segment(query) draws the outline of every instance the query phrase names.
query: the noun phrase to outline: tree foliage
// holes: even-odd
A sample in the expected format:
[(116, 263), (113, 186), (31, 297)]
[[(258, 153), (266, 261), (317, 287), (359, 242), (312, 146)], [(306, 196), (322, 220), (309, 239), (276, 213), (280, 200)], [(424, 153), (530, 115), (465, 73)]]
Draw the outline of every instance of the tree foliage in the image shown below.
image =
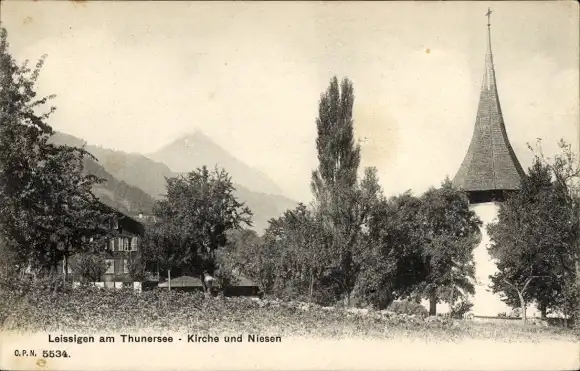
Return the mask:
[[(334, 77), (325, 93), (322, 94), (319, 103), (319, 114), (316, 120), (317, 134), (318, 169), (313, 172), (311, 185), (316, 203), (315, 207), (323, 226), (329, 233), (330, 250), (335, 256), (335, 263), (327, 278), (337, 285), (335, 292), (349, 303), (355, 286), (358, 270), (355, 247), (360, 245), (361, 229), (364, 224), (369, 210), (366, 198), (375, 196), (371, 193), (379, 191), (368, 187), (375, 179), (369, 179), (364, 188), (358, 182), (358, 171), (360, 160), (360, 146), (355, 143), (352, 118), (354, 99), (353, 85), (348, 78), (343, 79), (339, 85), (338, 79)], [(366, 171), (366, 177), (376, 177), (376, 172)]]
[(480, 239), (479, 227), (481, 222), (474, 212), (469, 209), (469, 204), (466, 194), (452, 187), (450, 179), (446, 179), (438, 189), (430, 188), (421, 198), (421, 206), (418, 214), (420, 225), (419, 231), (422, 241), (422, 257), (425, 280), (417, 287), (417, 292), (430, 300), (430, 315), (435, 314), (436, 303), (442, 299), (452, 305), (458, 299), (474, 293), (474, 287), (472, 281), (475, 277), (475, 269), (473, 259), (473, 251)]
[(255, 231), (247, 230), (231, 232), (232, 238), (228, 239), (228, 245), (223, 255), (222, 259), (228, 259), (228, 264), (255, 282), (262, 293), (270, 295), (274, 294), (274, 288), (277, 287), (276, 280), (277, 267), (279, 260), (280, 252), (274, 244), (272, 239), (268, 239), (266, 244), (266, 237), (259, 236)]
[(395, 299), (409, 297), (415, 286), (423, 280), (422, 273), (422, 265), (420, 257), (421, 242), (416, 233), (420, 200), (408, 193), (387, 200), (383, 199), (372, 209), (369, 220), (367, 233), (364, 240), (365, 248), (360, 252), (361, 270), (357, 284), (359, 288), (358, 295), (363, 298), (363, 302), (368, 302), (380, 308), (385, 308)]
[(447, 179), (439, 189), (432, 188), (419, 198), (408, 193), (387, 200), (383, 200), (375, 206), (371, 214), (367, 239), (367, 247), (362, 255), (366, 257), (359, 282), (364, 278), (367, 283), (367, 296), (374, 297), (375, 305), (383, 307), (395, 299), (414, 297), (419, 298), (424, 297), (431, 300), (431, 314), (434, 314), (434, 305), (439, 301), (454, 302), (473, 293), (474, 288), (471, 282), (474, 275), (472, 252), (477, 243), (480, 222), (473, 212), (469, 210), (467, 199), (463, 193), (453, 188)]
[(171, 269), (178, 268), (184, 273), (201, 274), (205, 269), (212, 275), (217, 267), (216, 251), (227, 244), (227, 232), (241, 228), (245, 225), (251, 225), (251, 211), (234, 197), (235, 189), (228, 174), (222, 169), (217, 168), (210, 172), (205, 166), (185, 175), (167, 179), (167, 193), (164, 199), (157, 202), (154, 208), (155, 223), (146, 231), (146, 258), (150, 261), (157, 261), (170, 275)]
[(80, 283), (83, 284), (101, 281), (101, 277), (105, 274), (111, 263), (107, 262), (103, 253), (83, 253), (72, 256), (70, 263), (71, 270), (78, 278)]
[(34, 88), (45, 58), (39, 60), (34, 69), (29, 68), (27, 62), (19, 67), (8, 51), (7, 31), (2, 27), (0, 37), (0, 143), (0, 233), (15, 251), (22, 266), (31, 265), (40, 269), (54, 268), (59, 260), (78, 252), (88, 251), (101, 245), (109, 232), (107, 221), (112, 215), (92, 193), (92, 187), (101, 180), (84, 172), (83, 159), (90, 156), (84, 149), (66, 146), (57, 146), (47, 143), (53, 131), (47, 120), (56, 108), (51, 107), (40, 113), (53, 96), (38, 98)]
[(521, 191), (507, 200), (500, 208), (497, 222), (488, 227), (492, 244), (490, 252), (498, 261), (498, 273), (491, 277), (494, 291), (502, 293), (504, 301), (513, 307), (520, 306), (525, 321), (527, 305), (532, 302), (536, 303), (545, 317), (546, 313), (559, 311), (573, 316), (578, 304), (578, 298), (575, 280), (578, 275), (579, 202), (578, 181), (580, 175), (575, 158), (568, 145), (563, 140), (560, 144), (561, 153), (551, 159), (546, 159), (542, 153), (540, 144), (535, 150), (535, 160), (523, 182)]
[(239, 261), (238, 267), (258, 283), (265, 293), (276, 296), (303, 298), (325, 304), (343, 301), (349, 305), (386, 307), (396, 299), (427, 295), (453, 302), (474, 291), (469, 279), (473, 276), (472, 251), (477, 241), (479, 222), (468, 206), (467, 198), (447, 181), (438, 189), (432, 189), (421, 197), (415, 197), (408, 193), (386, 200), (383, 195), (376, 168), (366, 168), (359, 180), (360, 147), (354, 143), (352, 111), (354, 100), (352, 83), (347, 79), (333, 78), (327, 90), (320, 97), (317, 124), (318, 168), (313, 172), (311, 184), (314, 200), (312, 207), (301, 204), (270, 221), (269, 227), (261, 238), (247, 234), (230, 252), (230, 257)]

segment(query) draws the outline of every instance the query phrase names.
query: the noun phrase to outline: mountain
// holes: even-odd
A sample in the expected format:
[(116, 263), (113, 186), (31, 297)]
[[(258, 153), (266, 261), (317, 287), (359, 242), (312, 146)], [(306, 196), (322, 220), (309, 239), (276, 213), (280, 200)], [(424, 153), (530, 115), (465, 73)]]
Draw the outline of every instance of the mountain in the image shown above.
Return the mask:
[(176, 172), (187, 172), (204, 165), (210, 168), (213, 168), (218, 165), (226, 170), (235, 182), (253, 191), (268, 194), (273, 194), (278, 195), (283, 193), (281, 189), (267, 176), (258, 170), (251, 167), (237, 159), (224, 149), (218, 145), (202, 132), (198, 130), (191, 134), (184, 136), (169, 144), (157, 151), (148, 155), (149, 158), (165, 164), (172, 170)]
[[(56, 132), (51, 139), (52, 143), (72, 146), (83, 147), (98, 160), (98, 164), (93, 161), (89, 161), (90, 171), (96, 175), (107, 179), (106, 185), (100, 187), (94, 193), (111, 206), (119, 205), (126, 208), (134, 209), (139, 206), (147, 213), (150, 209), (154, 199), (161, 199), (165, 191), (165, 178), (179, 175), (164, 164), (153, 160), (143, 155), (108, 149), (87, 144), (84, 140), (61, 132)], [(243, 185), (236, 177), (232, 176), (236, 190), (235, 194), (239, 200), (243, 201), (253, 211), (253, 229), (260, 233), (268, 226), (267, 222), (271, 218), (280, 216), (285, 211), (296, 206), (297, 202), (280, 195), (256, 192)], [(222, 149), (218, 149), (212, 153), (225, 153), (224, 158), (230, 155)], [(184, 172), (192, 170), (197, 166), (191, 164), (189, 168), (182, 168)], [(242, 163), (238, 168), (249, 167)], [(123, 187), (134, 187), (127, 190)]]
[(268, 220), (281, 216), (286, 210), (295, 208), (297, 206), (298, 202), (279, 195), (266, 194), (252, 191), (238, 184), (235, 184), (236, 190), (235, 194), (238, 199), (244, 202), (252, 210), (253, 214), (252, 218), (253, 222), (252, 229), (261, 234), (268, 226)]
[(86, 150), (96, 158), (101, 166), (105, 169), (113, 176), (118, 179), (134, 186), (138, 187), (156, 199), (160, 199), (165, 192), (165, 177), (172, 177), (176, 175), (164, 164), (156, 162), (140, 154), (130, 153), (104, 148), (99, 146), (89, 145), (83, 140), (68, 134), (57, 132), (50, 138), (53, 143), (79, 147), (85, 146)]
[(155, 200), (152, 196), (138, 188), (123, 181), (119, 181), (108, 172), (98, 163), (91, 159), (85, 159), (85, 167), (88, 173), (95, 175), (105, 180), (104, 182), (95, 186), (93, 192), (103, 203), (120, 211), (128, 215), (136, 215), (141, 212), (147, 214), (151, 214)]
[[(93, 192), (103, 203), (120, 211), (130, 215), (134, 215), (140, 212), (151, 213), (155, 201), (153, 197), (139, 188), (124, 181), (118, 179), (109, 172), (100, 164), (96, 161), (86, 157), (84, 163), (87, 172), (100, 178), (105, 179), (103, 183), (95, 185)], [(66, 134), (60, 133), (56, 133), (48, 141), (56, 145), (67, 145), (77, 147), (83, 147), (86, 143), (82, 140)], [(92, 151), (88, 148), (89, 152)]]

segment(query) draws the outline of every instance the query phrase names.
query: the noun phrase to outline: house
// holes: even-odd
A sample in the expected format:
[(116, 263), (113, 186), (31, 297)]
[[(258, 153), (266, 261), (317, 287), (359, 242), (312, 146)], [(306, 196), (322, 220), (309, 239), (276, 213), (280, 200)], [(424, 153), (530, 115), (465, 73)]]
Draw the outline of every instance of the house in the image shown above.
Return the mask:
[(167, 281), (161, 282), (158, 285), (159, 288), (164, 289), (169, 289), (184, 292), (203, 292), (204, 290), (203, 285), (201, 279), (197, 277), (187, 276), (181, 276), (176, 278), (172, 278), (171, 282)]
[[(112, 210), (115, 216), (107, 225), (115, 232), (115, 236), (107, 241), (106, 257), (106, 261), (108, 268), (102, 276), (100, 281), (95, 283), (96, 286), (108, 288), (118, 288), (131, 287), (141, 291), (142, 280), (132, 277), (130, 270), (132, 264), (139, 264), (141, 257), (140, 245), (144, 234), (146, 221), (142, 214), (137, 217), (124, 214), (116, 210)], [(79, 285), (80, 277), (73, 270), (70, 264), (67, 264), (68, 274), (72, 277), (73, 285)], [(61, 260), (59, 267), (63, 274), (65, 273), (65, 265)]]
[[(237, 282), (224, 290), (224, 296), (244, 296), (255, 297), (260, 296), (260, 291), (258, 286), (254, 282), (247, 278), (238, 274), (236, 274)], [(171, 290), (174, 290), (184, 292), (203, 292), (204, 288), (200, 278), (188, 276), (181, 276), (176, 278), (171, 279)], [(167, 280), (158, 284), (159, 289), (169, 289), (169, 283)]]
[(259, 287), (251, 280), (241, 275), (237, 275), (238, 281), (237, 283), (231, 286), (225, 288), (224, 293), (225, 296), (246, 296), (255, 297), (262, 296)]
[(108, 268), (103, 277), (103, 281), (104, 287), (108, 288), (132, 287), (140, 289), (141, 283), (134, 280), (130, 273), (130, 265), (139, 262), (141, 258), (140, 243), (144, 234), (144, 224), (131, 216), (120, 214), (112, 222), (111, 228), (115, 230), (118, 235), (108, 241), (109, 246), (108, 253), (109, 258), (105, 261), (108, 263)]

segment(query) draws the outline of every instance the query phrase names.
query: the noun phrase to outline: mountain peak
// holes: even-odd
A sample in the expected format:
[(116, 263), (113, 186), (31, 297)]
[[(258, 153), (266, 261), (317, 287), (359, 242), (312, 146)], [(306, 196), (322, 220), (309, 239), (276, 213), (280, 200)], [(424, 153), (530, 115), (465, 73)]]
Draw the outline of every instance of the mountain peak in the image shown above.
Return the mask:
[[(177, 175), (165, 165), (138, 154), (130, 154), (89, 145), (86, 148), (98, 159), (98, 163), (91, 160), (87, 160), (87, 170), (92, 174), (107, 180), (93, 191), (105, 203), (124, 212), (131, 213), (143, 210), (150, 212), (155, 199), (161, 199), (166, 192), (166, 179)], [(254, 224), (253, 228), (260, 233), (268, 226), (268, 220), (282, 214), (285, 210), (295, 207), (296, 202), (285, 197), (276, 195), (268, 195), (251, 190), (259, 181), (267, 185), (270, 180), (264, 175), (236, 160), (233, 156), (229, 155), (234, 162), (221, 164), (232, 175), (236, 190), (235, 195), (242, 201), (254, 212), (253, 218)], [(209, 164), (215, 160), (214, 156), (220, 155), (221, 152), (213, 152), (216, 148), (225, 152), (206, 135), (197, 130), (181, 137), (166, 147), (170, 147), (176, 144), (177, 154), (191, 156), (183, 159), (193, 171), (197, 163)], [(85, 143), (83, 140), (67, 134), (61, 133), (51, 139), (58, 144), (74, 145)], [(180, 145), (188, 137), (194, 147), (200, 145), (196, 150)], [(233, 175), (241, 171), (250, 172), (247, 174)], [(270, 191), (266, 193), (277, 193)]]
[(254, 191), (270, 194), (282, 194), (282, 191), (268, 176), (239, 160), (215, 142), (200, 129), (196, 129), (190, 133), (181, 136), (176, 140), (148, 156), (152, 159), (164, 163), (174, 172), (183, 173), (192, 171), (203, 166), (213, 168), (217, 165), (225, 169), (229, 174), (234, 182), (241, 184)]
[(182, 134), (179, 139), (184, 140), (182, 139), (193, 138), (199, 138), (210, 139), (208, 135), (204, 133), (202, 129), (196, 128), (188, 132)]
[(195, 129), (188, 133), (182, 135), (176, 140), (168, 145), (177, 145), (177, 146), (181, 145), (187, 147), (191, 147), (203, 145), (218, 146), (211, 138), (200, 129)]

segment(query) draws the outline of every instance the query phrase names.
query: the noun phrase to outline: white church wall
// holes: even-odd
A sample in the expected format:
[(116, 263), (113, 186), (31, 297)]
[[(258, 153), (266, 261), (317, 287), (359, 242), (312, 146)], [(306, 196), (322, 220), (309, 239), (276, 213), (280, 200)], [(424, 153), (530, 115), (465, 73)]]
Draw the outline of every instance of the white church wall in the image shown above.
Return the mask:
[[(487, 230), (487, 225), (492, 222), (496, 221), (500, 204), (492, 202), (471, 205), (470, 207), (482, 221), (481, 229), (482, 237), (480, 243), (474, 250), (475, 273), (476, 277), (475, 286), (475, 294), (469, 298), (473, 304), (472, 313), (478, 316), (496, 316), (500, 313), (510, 314), (513, 309), (500, 300), (500, 294), (494, 294), (490, 287), (491, 281), (488, 277), (497, 272), (497, 266), (488, 251), (490, 240)], [(534, 305), (529, 305), (526, 312), (528, 317), (540, 317), (540, 313)], [(450, 312), (450, 306), (446, 303), (437, 303), (437, 313), (444, 314)], [(429, 307), (429, 300), (422, 300), (421, 303), (427, 310)]]
[[(475, 295), (472, 298), (474, 314), (484, 316), (495, 316), (499, 313), (504, 313), (508, 314), (512, 312), (512, 308), (501, 301), (499, 294), (493, 294), (490, 287), (491, 281), (488, 277), (497, 272), (497, 268), (496, 264), (488, 252), (488, 248), (490, 244), (490, 239), (487, 230), (487, 225), (497, 220), (499, 208), (499, 204), (493, 202), (471, 205), (470, 207), (483, 222), (481, 228), (482, 238), (480, 243), (474, 250), (474, 257), (476, 273)], [(527, 315), (531, 317), (539, 316), (539, 312), (535, 306), (531, 305), (527, 308)]]

